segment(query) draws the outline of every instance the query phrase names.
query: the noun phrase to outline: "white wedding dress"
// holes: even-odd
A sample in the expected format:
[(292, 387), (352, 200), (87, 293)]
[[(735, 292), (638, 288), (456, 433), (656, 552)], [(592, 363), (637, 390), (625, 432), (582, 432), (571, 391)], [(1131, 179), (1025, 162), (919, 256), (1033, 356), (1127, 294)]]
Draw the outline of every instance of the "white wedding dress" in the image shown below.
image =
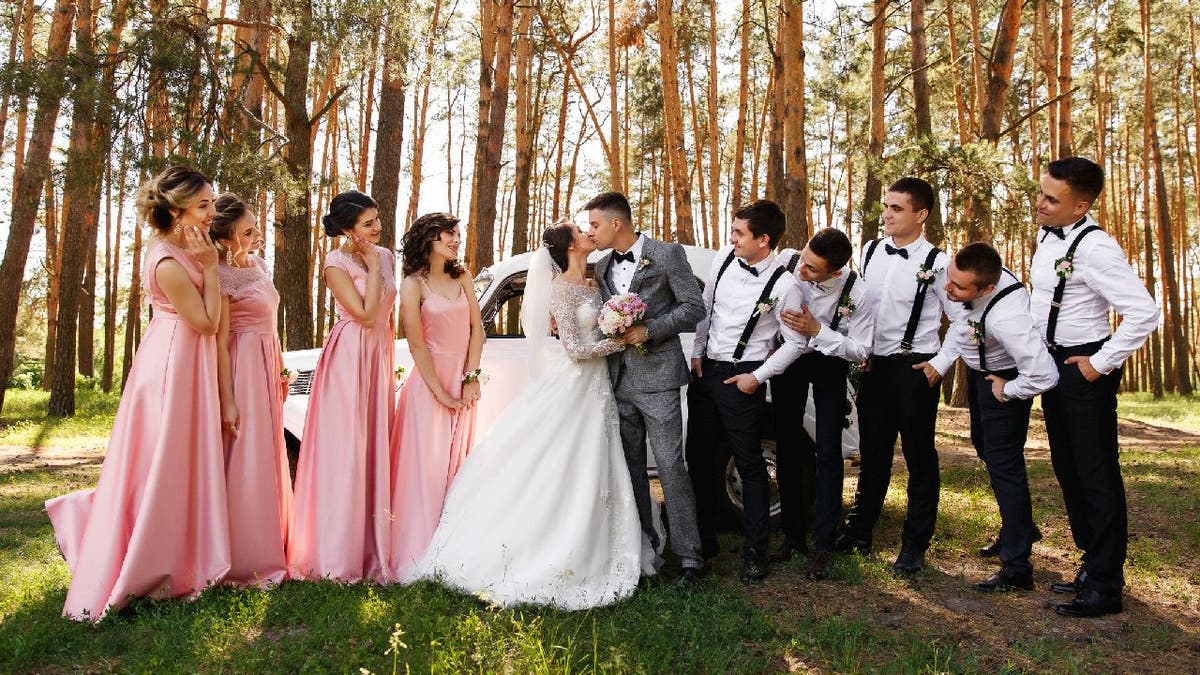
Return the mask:
[[(430, 579), (498, 605), (540, 604), (573, 610), (606, 605), (632, 594), (643, 571), (652, 575), (660, 561), (642, 534), (620, 438), (618, 418), (604, 356), (625, 347), (621, 341), (602, 338), (596, 325), (600, 299), (597, 289), (554, 279), (549, 255), (539, 250), (529, 274), (522, 319), (536, 370), (530, 382), (468, 454), (448, 492), (439, 525), (428, 548), (401, 581)], [(557, 325), (559, 341), (548, 337), (551, 313)], [(530, 321), (529, 313), (545, 312)]]

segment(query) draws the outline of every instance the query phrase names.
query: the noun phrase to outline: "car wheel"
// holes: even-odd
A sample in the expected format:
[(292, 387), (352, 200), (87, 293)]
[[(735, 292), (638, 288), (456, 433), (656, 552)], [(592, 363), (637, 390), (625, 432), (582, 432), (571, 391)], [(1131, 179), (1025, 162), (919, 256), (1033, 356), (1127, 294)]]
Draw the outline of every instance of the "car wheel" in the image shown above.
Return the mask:
[[(725, 487), (725, 495), (728, 526), (732, 529), (742, 529), (743, 515), (742, 483), (733, 456), (729, 455), (724, 463), (724, 470), (722, 481)], [(763, 439), (762, 444), (763, 454), (767, 465), (769, 510), (772, 524), (776, 524), (780, 517), (781, 510), (778, 483), (776, 477), (776, 445), (774, 439)]]

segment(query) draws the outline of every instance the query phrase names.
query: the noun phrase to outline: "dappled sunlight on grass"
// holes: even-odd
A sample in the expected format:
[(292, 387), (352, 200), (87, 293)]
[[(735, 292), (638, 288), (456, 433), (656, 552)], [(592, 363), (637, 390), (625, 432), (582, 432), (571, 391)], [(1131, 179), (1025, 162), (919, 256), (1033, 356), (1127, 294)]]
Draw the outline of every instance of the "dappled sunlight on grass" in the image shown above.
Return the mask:
[(81, 387), (76, 393), (76, 415), (68, 418), (56, 418), (45, 415), (50, 393), (38, 390), (8, 390), (5, 395), (4, 409), (0, 417), (0, 445), (14, 445), (40, 449), (50, 446), (67, 449), (102, 447), (106, 444), (120, 397), (118, 392), (106, 393)]
[(1200, 397), (1194, 395), (1190, 397), (1183, 397), (1176, 394), (1166, 394), (1160, 399), (1156, 399), (1149, 393), (1139, 392), (1122, 394), (1118, 398), (1118, 412), (1121, 417), (1126, 417), (1153, 424), (1158, 424), (1173, 427), (1195, 433), (1200, 433)]

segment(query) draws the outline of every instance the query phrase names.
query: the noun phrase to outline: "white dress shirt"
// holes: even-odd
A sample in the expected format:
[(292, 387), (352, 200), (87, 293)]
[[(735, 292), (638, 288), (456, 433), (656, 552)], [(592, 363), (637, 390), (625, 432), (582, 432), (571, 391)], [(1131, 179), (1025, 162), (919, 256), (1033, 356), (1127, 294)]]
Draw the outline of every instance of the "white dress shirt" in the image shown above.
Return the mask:
[[(1098, 352), (1090, 357), (1091, 366), (1104, 375), (1120, 366), (1132, 352), (1139, 348), (1158, 325), (1160, 311), (1142, 281), (1133, 270), (1118, 243), (1104, 231), (1096, 231), (1084, 237), (1073, 255), (1073, 271), (1067, 280), (1057, 321), (1054, 341), (1059, 346), (1076, 346), (1105, 339), (1110, 336), (1109, 307), (1114, 308), (1122, 317), (1120, 325)], [(1043, 340), (1046, 336), (1051, 303), (1059, 278), (1055, 271), (1056, 262), (1065, 256), (1072, 241), (1086, 227), (1097, 223), (1089, 215), (1083, 223), (1063, 227), (1064, 239), (1038, 230), (1039, 243), (1033, 257), (1030, 273), (1032, 285), (1031, 309), (1036, 326)]]
[[(705, 357), (718, 361), (732, 361), (734, 352), (762, 292), (778, 264), (778, 256), (773, 252), (753, 266), (760, 273), (756, 276), (744, 269), (737, 258), (732, 261), (721, 277), (719, 285), (715, 284), (719, 270), (733, 248), (725, 247), (715, 255), (702, 295), (707, 315), (697, 325), (693, 351), (693, 358)], [(799, 312), (806, 300), (804, 291), (785, 270), (773, 286), (770, 297), (777, 299), (771, 310), (761, 314), (741, 357), (741, 361), (764, 361), (753, 373), (760, 383), (782, 372), (797, 359), (805, 347), (806, 337), (782, 325), (777, 315), (784, 308)], [(775, 351), (776, 335), (782, 335), (784, 342)]]
[[(873, 339), (875, 302), (861, 275), (850, 290), (850, 314), (842, 318), (836, 331), (830, 328), (844, 294), (843, 290), (850, 272), (849, 265), (843, 266), (839, 275), (819, 283), (801, 280), (798, 265), (794, 277), (798, 285), (806, 290), (808, 310), (821, 327), (817, 335), (809, 337), (803, 353), (815, 351), (851, 362), (863, 362), (870, 354)], [(779, 263), (785, 267), (800, 252), (789, 248), (779, 252)]]
[[(918, 284), (917, 275), (919, 267), (924, 264), (932, 245), (922, 235), (904, 247), (897, 247), (891, 237), (886, 237), (878, 244), (868, 266), (860, 265), (860, 274), (868, 290), (875, 299), (873, 354), (883, 356), (901, 352), (901, 344), (912, 310)], [(921, 314), (912, 342), (912, 351), (916, 353), (936, 353), (940, 347), (939, 333), (943, 308), (951, 304), (945, 294), (944, 288), (949, 257), (943, 251), (934, 258), (933, 270), (937, 273), (926, 291)], [(903, 249), (909, 254), (907, 260), (899, 254), (888, 254), (886, 249), (888, 245)]]
[(1017, 368), (1019, 376), (1005, 383), (1003, 390), (1006, 397), (1018, 399), (1029, 399), (1054, 387), (1059, 379), (1058, 370), (1043, 341), (1033, 324), (1028, 293), (1018, 279), (1006, 271), (994, 290), (971, 301), (971, 308), (967, 309), (949, 327), (942, 350), (929, 362), (944, 375), (957, 357), (961, 357), (968, 367), (980, 371), (979, 346), (974, 340), (975, 328), (968, 321), (978, 322), (986, 309), (998, 293), (1011, 286), (1021, 287), (999, 299), (988, 313), (983, 329), (986, 363), (989, 371)]
[(610, 283), (616, 294), (628, 293), (635, 272), (641, 259), (645, 237), (639, 233), (634, 243), (628, 251), (633, 254), (633, 261), (617, 261), (615, 256), (618, 252), (613, 248), (613, 256), (608, 269)]

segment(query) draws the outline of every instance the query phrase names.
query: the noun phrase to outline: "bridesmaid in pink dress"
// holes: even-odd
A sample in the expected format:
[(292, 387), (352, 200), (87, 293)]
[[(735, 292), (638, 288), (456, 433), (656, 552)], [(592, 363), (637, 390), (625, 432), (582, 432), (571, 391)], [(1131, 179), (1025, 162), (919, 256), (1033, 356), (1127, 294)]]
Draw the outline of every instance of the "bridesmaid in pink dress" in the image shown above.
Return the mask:
[(338, 320), (327, 339), (315, 371), (298, 462), (293, 515), (288, 543), (288, 576), (313, 580), (325, 578), (351, 583), (366, 579), (382, 583), (387, 581), (390, 547), (389, 506), (390, 489), (388, 436), (391, 422), (394, 387), (394, 326), (391, 314), (396, 295), (393, 271), (394, 255), (378, 245), (381, 229), (376, 202), (362, 192), (350, 191), (335, 196), (322, 223), (328, 236), (345, 236), (347, 241), (327, 254), (323, 274), (335, 300)]
[(228, 193), (219, 196), (209, 236), (225, 251), (218, 269), (222, 298), (221, 322), (217, 335), (218, 380), (222, 412), (232, 565), (225, 582), (241, 586), (265, 586), (282, 582), (286, 575), (286, 538), (292, 506), (292, 489), (282, 423), (282, 404), (287, 391), (276, 324), (279, 297), (263, 260), (249, 252), (262, 246), (262, 237), (255, 215), (237, 195)]
[(229, 534), (216, 372), (216, 342), (221, 306), (217, 273), (218, 252), (206, 233), (214, 214), (214, 194), (209, 180), (193, 169), (173, 166), (143, 185), (137, 199), (139, 212), (157, 232), (147, 250), (142, 284), (154, 311), (127, 378), (96, 488), (51, 499), (45, 505), (72, 576), (63, 614), (71, 619), (97, 621), (137, 597), (165, 598), (193, 595), (221, 581), (230, 568)]
[(391, 436), (392, 472), (392, 580), (399, 580), (424, 551), (437, 527), (448, 487), (471, 446), (476, 404), (480, 396), (480, 356), (485, 335), (471, 279), (457, 259), (461, 239), (456, 216), (446, 213), (424, 215), (412, 223), (402, 242), (404, 278), (401, 287), (401, 318), (416, 370), (402, 386)]

